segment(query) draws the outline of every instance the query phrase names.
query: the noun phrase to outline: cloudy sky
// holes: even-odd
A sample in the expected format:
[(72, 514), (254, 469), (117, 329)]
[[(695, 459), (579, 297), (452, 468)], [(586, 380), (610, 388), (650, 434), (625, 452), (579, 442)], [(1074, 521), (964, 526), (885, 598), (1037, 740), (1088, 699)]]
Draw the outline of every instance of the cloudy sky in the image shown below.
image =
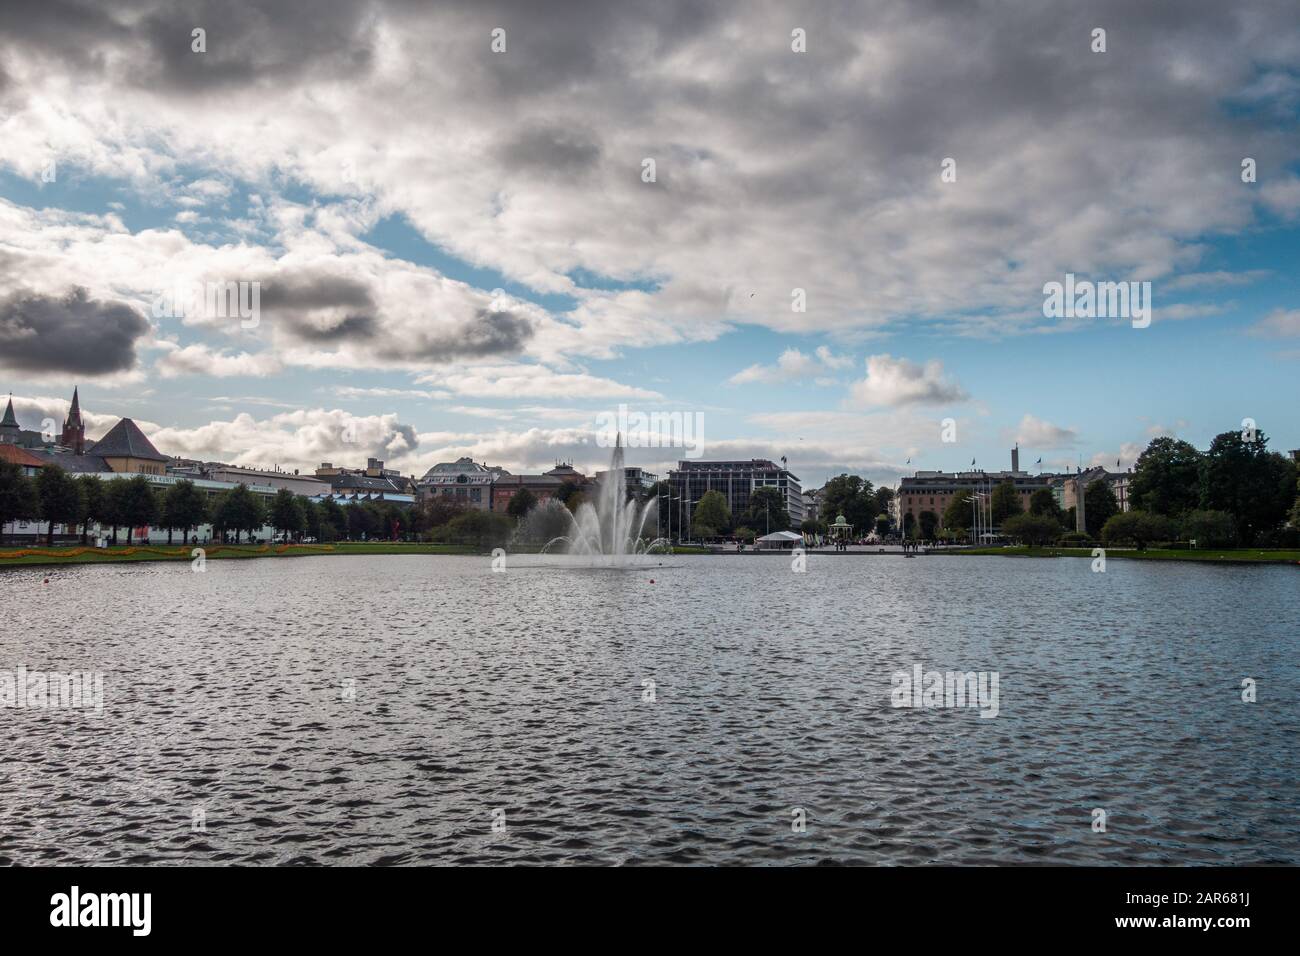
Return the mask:
[[(1280, 449), (1300, 447), (1296, 402), (1300, 365), (1300, 25), (1293, 2), (1070, 3), (860, 2), (324, 2), (9, 0), (0, 7), (0, 381), (26, 427), (63, 414), (75, 383), (94, 436), (123, 414), (137, 419), (164, 453), (294, 468), (383, 457), (407, 474), (463, 454), (522, 471), (570, 458), (590, 469), (608, 455), (596, 442), (596, 416), (618, 410), (699, 413), (706, 457), (786, 457), (807, 486), (848, 468), (888, 482), (917, 468), (1003, 467), (1018, 440), (1024, 464), (1130, 463), (1152, 435), (1175, 434), (1200, 444), (1252, 417)], [(1122, 318), (1045, 318), (1043, 285), (1069, 274), (1097, 281), (1150, 281), (1154, 306), (1149, 328)], [(195, 283), (258, 283), (257, 323), (174, 304)], [(632, 460), (662, 469), (674, 451), (634, 450)]]

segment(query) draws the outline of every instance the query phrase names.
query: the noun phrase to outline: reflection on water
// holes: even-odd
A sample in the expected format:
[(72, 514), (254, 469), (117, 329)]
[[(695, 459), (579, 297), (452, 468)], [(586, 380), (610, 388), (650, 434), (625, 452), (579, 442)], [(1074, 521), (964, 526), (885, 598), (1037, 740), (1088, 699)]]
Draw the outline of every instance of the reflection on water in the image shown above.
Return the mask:
[[(0, 863), (489, 863), (1300, 863), (1298, 795), (1300, 580), (1293, 568), (1238, 568), (1111, 561), (1106, 574), (1091, 574), (1088, 560), (810, 555), (804, 575), (780, 557), (673, 557), (634, 571), (521, 566), (492, 574), (487, 557), (333, 557), (209, 562), (201, 575), (184, 563), (22, 570), (0, 573), (7, 622), (0, 637), (0, 670), (103, 671), (104, 716), (70, 710), (0, 709)], [(891, 708), (892, 673), (922, 667), (1000, 674), (999, 716), (985, 720), (976, 710)], [(1258, 703), (1241, 703), (1241, 678), (1258, 680)], [(1107, 811), (1107, 833), (1092, 832), (1093, 808)], [(794, 809), (806, 813), (807, 832), (792, 832)], [(491, 831), (502, 809), (506, 831)]]

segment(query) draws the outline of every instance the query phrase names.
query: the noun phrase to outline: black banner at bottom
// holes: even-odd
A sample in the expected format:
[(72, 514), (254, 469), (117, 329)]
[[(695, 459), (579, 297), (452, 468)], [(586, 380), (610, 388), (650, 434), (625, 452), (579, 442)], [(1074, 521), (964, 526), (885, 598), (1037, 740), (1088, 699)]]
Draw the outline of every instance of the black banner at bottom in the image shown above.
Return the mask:
[(1288, 868), (936, 868), (859, 868), (788, 870), (766, 869), (508, 869), (17, 868), (0, 871), (0, 897), (7, 942), (25, 939), (136, 942), (343, 942), (407, 937), (436, 928), (494, 941), (522, 932), (538, 942), (561, 933), (567, 942), (590, 936), (606, 942), (663, 934), (676, 937), (688, 919), (695, 937), (729, 939), (758, 932), (766, 939), (790, 931), (809, 937), (848, 933), (861, 940), (902, 928), (919, 944), (933, 931), (944, 946), (963, 940), (1039, 940), (1049, 933), (1072, 941), (1097, 937), (1188, 940), (1194, 935), (1228, 945), (1257, 929), (1281, 930), (1296, 874)]

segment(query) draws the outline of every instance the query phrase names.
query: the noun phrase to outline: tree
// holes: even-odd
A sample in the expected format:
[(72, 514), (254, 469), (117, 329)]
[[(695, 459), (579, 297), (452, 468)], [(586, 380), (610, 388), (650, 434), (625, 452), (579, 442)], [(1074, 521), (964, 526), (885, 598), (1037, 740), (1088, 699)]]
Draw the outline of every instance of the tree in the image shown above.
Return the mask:
[(843, 474), (828, 481), (822, 491), (819, 507), (820, 513), (833, 517), (843, 514), (846, 520), (856, 528), (868, 528), (880, 510), (876, 492), (871, 482), (854, 475)]
[(733, 535), (737, 540), (747, 544), (752, 543), (755, 539), (756, 535), (754, 531), (747, 527), (739, 527), (734, 530)]
[(885, 537), (890, 532), (890, 520), (887, 514), (882, 514), (877, 517), (875, 525), (875, 530), (878, 537)]
[(124, 501), (126, 494), (126, 482), (115, 479), (105, 483), (104, 492), (99, 521), (101, 528), (106, 525), (111, 528), (111, 543), (115, 548), (118, 543), (118, 529), (124, 522)]
[(0, 461), (0, 534), (5, 525), (11, 522), (37, 518), (40, 513), (40, 499), (37, 493), (35, 482), (23, 473), (22, 467), (7, 461)]
[(939, 523), (939, 518), (933, 511), (925, 510), (919, 514), (920, 537), (924, 540), (928, 540), (933, 538)]
[(1300, 480), (1298, 478), (1296, 488), (1296, 495), (1294, 503), (1289, 514), (1289, 524), (1294, 528), (1300, 528)]
[(704, 494), (696, 504), (691, 522), (692, 531), (698, 537), (713, 537), (730, 529), (732, 525), (732, 517), (725, 496), (713, 489)]
[(820, 535), (825, 535), (828, 531), (828, 525), (823, 521), (816, 519), (806, 519), (801, 523), (800, 530), (803, 534)]
[(352, 501), (342, 509), (346, 517), (346, 527), (347, 535), (350, 540), (363, 540), (375, 531), (376, 524), (372, 513), (356, 501)]
[(265, 509), (259, 496), (250, 491), (245, 484), (241, 483), (234, 488), (224, 493), (213, 512), (214, 524), (223, 531), (234, 530), (236, 537), (236, 545), (240, 542), (241, 533), (247, 531), (251, 538), (254, 533), (266, 525)]
[(382, 509), (382, 527), (392, 540), (398, 540), (409, 527), (409, 519), (405, 510), (390, 502), (384, 502)]
[(1064, 514), (1051, 488), (1039, 488), (1031, 494), (1029, 505), (1029, 513), (1033, 515), (1050, 517), (1059, 524), (1063, 521)]
[(537, 503), (537, 497), (527, 488), (522, 488), (512, 495), (507, 506), (507, 514), (518, 520), (523, 519), (527, 514)]
[(1108, 483), (1102, 479), (1095, 479), (1086, 486), (1084, 494), (1084, 510), (1085, 530), (1091, 537), (1097, 537), (1108, 520), (1119, 511), (1118, 502)]
[(505, 515), (474, 509), (469, 509), (435, 530), (432, 536), (434, 540), (449, 543), (467, 545), (479, 548), (491, 548), (503, 546), (509, 538), (512, 530), (511, 523)]
[(1055, 518), (1045, 514), (1035, 514), (1031, 512), (1011, 516), (1002, 526), (1003, 533), (1032, 547), (1039, 546), (1056, 540), (1063, 530)]
[(1151, 441), (1136, 462), (1128, 493), (1131, 509), (1177, 518), (1198, 507), (1202, 455), (1194, 446), (1185, 441), (1168, 437), (1159, 437)]
[(1023, 507), (1018, 493), (1012, 480), (1008, 479), (997, 485), (993, 490), (991, 498), (991, 519), (994, 527), (1000, 527), (1006, 519), (1014, 515), (1022, 513)]
[(421, 508), (423, 522), (426, 528), (433, 529), (443, 526), (466, 511), (465, 506), (457, 501), (454, 497), (445, 495), (435, 495), (426, 498)]
[(555, 492), (555, 497), (568, 506), (572, 512), (576, 508), (569, 504), (571, 498), (582, 491), (581, 487), (577, 482), (570, 480), (565, 480)]
[(320, 522), (319, 533), (315, 535), (318, 541), (332, 541), (344, 536), (347, 530), (347, 523), (346, 516), (341, 506), (332, 498), (321, 501), (317, 506), (319, 512)]
[(1233, 516), (1227, 512), (1198, 510), (1187, 514), (1182, 523), (1182, 535), (1190, 541), (1195, 541), (1198, 548), (1221, 548), (1232, 547), (1237, 543), (1238, 537)]
[(1101, 529), (1101, 539), (1104, 545), (1109, 546), (1122, 543), (1133, 543), (1139, 551), (1144, 549), (1149, 542), (1171, 540), (1176, 535), (1176, 526), (1172, 520), (1164, 516), (1133, 510), (1114, 514)]
[(946, 529), (953, 530), (970, 527), (973, 517), (972, 504), (972, 491), (964, 488), (956, 491), (942, 515), (942, 526)]
[(82, 525), (81, 542), (84, 546), (88, 541), (89, 526), (92, 521), (102, 525), (107, 524), (108, 510), (106, 503), (106, 492), (102, 480), (94, 475), (82, 475), (77, 480), (81, 487), (84, 504), (82, 516)]
[(321, 502), (316, 502), (306, 499), (304, 505), (305, 535), (316, 542), (325, 542), (325, 519)]
[(36, 488), (40, 503), (41, 516), (47, 523), (47, 545), (52, 547), (54, 542), (54, 527), (56, 523), (75, 528), (80, 523), (85, 506), (80, 484), (57, 465), (46, 465), (36, 476)]
[(1215, 437), (1202, 461), (1200, 509), (1226, 511), (1234, 515), (1242, 541), (1250, 546), (1258, 535), (1274, 530), (1283, 522), (1292, 503), (1296, 480), (1294, 466), (1279, 454), (1267, 452), (1267, 438), (1261, 429), (1256, 431), (1251, 441), (1236, 431), (1225, 432)]
[(172, 534), (175, 529), (181, 529), (184, 540), (188, 540), (191, 531), (209, 520), (209, 512), (206, 494), (198, 489), (191, 480), (183, 479), (170, 487), (163, 497), (162, 508), (162, 519), (168, 530), (168, 543), (172, 544)]
[(288, 489), (280, 488), (275, 494), (267, 511), (268, 523), (287, 540), (293, 535), (300, 535), (306, 528), (306, 517), (301, 498)]
[(888, 487), (882, 486), (877, 488), (874, 494), (877, 514), (888, 514), (890, 505), (893, 501), (895, 495), (894, 490)]
[(114, 486), (120, 486), (120, 496), (118, 500), (118, 520), (128, 529), (128, 547), (132, 542), (134, 528), (152, 525), (156, 522), (158, 514), (158, 502), (152, 486), (143, 474), (138, 474), (128, 479), (115, 479)]
[(749, 504), (744, 517), (744, 522), (747, 526), (764, 529), (763, 534), (789, 529), (790, 521), (783, 494), (777, 487), (763, 486), (754, 489), (751, 494)]

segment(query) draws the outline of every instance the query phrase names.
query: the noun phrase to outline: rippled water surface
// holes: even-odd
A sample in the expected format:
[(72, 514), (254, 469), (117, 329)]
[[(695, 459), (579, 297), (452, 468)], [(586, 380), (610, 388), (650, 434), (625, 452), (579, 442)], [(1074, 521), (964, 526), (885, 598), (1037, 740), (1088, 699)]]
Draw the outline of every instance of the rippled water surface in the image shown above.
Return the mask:
[[(812, 555), (802, 575), (783, 557), (675, 557), (636, 571), (532, 567), (491, 574), (487, 557), (382, 556), (210, 561), (202, 574), (181, 563), (0, 571), (0, 670), (103, 671), (104, 715), (49, 709), (0, 709), (0, 863), (349, 863), (1300, 863), (1300, 663), (1300, 569), (1111, 561), (1105, 574), (1090, 573), (1088, 560)], [(998, 671), (1000, 715), (988, 720), (972, 709), (894, 709), (890, 675), (919, 663), (927, 670)], [(1242, 678), (1258, 681), (1258, 703), (1241, 702)], [(1106, 810), (1107, 832), (1092, 832), (1094, 807)], [(793, 809), (806, 813), (806, 833), (792, 830)], [(493, 833), (494, 811), (504, 811), (505, 833)], [(206, 830), (192, 829), (194, 810), (205, 813)]]

